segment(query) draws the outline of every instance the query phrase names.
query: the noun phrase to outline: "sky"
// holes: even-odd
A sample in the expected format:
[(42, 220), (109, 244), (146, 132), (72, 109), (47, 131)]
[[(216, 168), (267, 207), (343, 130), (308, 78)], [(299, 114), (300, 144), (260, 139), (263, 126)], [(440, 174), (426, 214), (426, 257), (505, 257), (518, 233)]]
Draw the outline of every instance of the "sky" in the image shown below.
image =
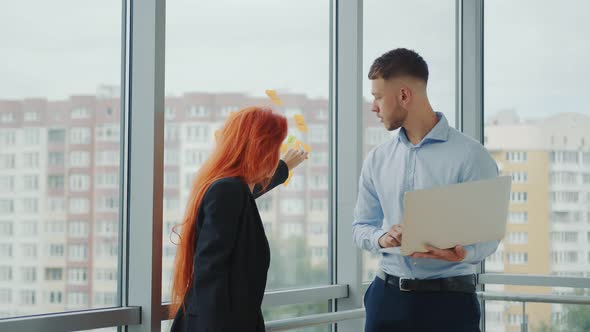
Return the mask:
[[(261, 97), (266, 89), (276, 89), (280, 92), (302, 93), (312, 97), (328, 97), (329, 86), (329, 0), (278, 1), (274, 0), (168, 0), (166, 19), (166, 95), (180, 95), (188, 91), (217, 92), (241, 92)], [(590, 66), (586, 61), (590, 56), (590, 0), (487, 0), (485, 4), (484, 87), (486, 115), (505, 109), (514, 109), (523, 117), (540, 117), (560, 112), (572, 111), (590, 114), (585, 98), (590, 88)], [(100, 84), (120, 85), (121, 61), (121, 29), (122, 5), (120, 1), (32, 0), (0, 0), (0, 99), (20, 99), (28, 97), (63, 99), (75, 94), (94, 94)], [(429, 95), (434, 108), (454, 119), (455, 99), (455, 4), (456, 0), (364, 0), (363, 95), (370, 98), (370, 85), (365, 73), (376, 56), (396, 47), (406, 47), (418, 51), (430, 66)]]

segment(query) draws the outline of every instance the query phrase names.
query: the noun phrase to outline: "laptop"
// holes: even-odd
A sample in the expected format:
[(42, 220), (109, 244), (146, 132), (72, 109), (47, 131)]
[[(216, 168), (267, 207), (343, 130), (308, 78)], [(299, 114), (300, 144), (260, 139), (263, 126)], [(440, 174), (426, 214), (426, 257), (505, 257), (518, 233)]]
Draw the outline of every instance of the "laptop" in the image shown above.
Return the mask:
[(443, 249), (452, 248), (457, 245), (464, 245), (501, 240), (505, 235), (511, 187), (511, 176), (502, 176), (493, 179), (469, 182), (407, 192), (404, 197), (403, 234), (401, 248), (383, 248), (382, 252), (410, 255), (415, 252), (426, 252), (425, 244)]

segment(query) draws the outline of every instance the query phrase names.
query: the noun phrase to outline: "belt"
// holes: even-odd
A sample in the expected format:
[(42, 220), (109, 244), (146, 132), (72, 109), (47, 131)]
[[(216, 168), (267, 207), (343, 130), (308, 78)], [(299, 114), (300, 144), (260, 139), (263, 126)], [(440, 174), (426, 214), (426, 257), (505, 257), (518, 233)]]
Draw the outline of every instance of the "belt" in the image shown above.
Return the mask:
[(476, 274), (434, 279), (415, 279), (403, 277), (399, 277), (387, 274), (379, 269), (377, 276), (388, 284), (398, 287), (400, 291), (434, 292), (451, 292), (474, 293), (476, 289)]

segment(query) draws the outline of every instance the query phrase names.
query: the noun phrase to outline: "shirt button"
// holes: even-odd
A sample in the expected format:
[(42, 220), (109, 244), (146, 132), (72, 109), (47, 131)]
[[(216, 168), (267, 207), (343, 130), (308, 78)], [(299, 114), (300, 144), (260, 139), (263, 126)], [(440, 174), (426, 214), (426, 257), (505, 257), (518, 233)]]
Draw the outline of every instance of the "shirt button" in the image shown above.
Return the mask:
[(413, 262), (414, 267), (416, 264), (417, 266), (417, 262)]

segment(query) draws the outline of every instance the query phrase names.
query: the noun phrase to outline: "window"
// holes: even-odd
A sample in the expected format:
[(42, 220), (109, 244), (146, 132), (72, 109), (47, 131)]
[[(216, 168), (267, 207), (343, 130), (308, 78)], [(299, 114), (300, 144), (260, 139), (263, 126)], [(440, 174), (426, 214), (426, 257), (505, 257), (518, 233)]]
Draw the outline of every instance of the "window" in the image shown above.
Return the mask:
[(526, 203), (528, 200), (528, 193), (526, 192), (511, 192), (511, 203), (521, 204), (522, 203)]
[(303, 235), (303, 224), (301, 223), (286, 223), (282, 225), (281, 226), (281, 234), (283, 239), (295, 236), (299, 236)]
[(49, 175), (48, 178), (48, 185), (49, 189), (56, 190), (60, 190), (64, 189), (64, 185), (65, 179), (63, 175)]
[(65, 233), (65, 223), (66, 222), (62, 221), (52, 220), (54, 221), (47, 221), (45, 227), (45, 232), (50, 234), (53, 233), (54, 235), (60, 233)]
[(89, 190), (90, 188), (90, 178), (88, 175), (82, 174), (72, 174), (69, 179), (70, 181), (70, 191), (75, 192), (84, 192)]
[(63, 303), (62, 292), (60, 291), (50, 291), (48, 295), (48, 302), (51, 304), (59, 304)]
[(118, 209), (119, 203), (118, 196), (100, 196), (102, 197), (97, 197), (96, 205), (97, 211), (105, 212), (112, 211), (117, 211)]
[(37, 245), (31, 243), (21, 244), (21, 249), (22, 257), (23, 257), (29, 260), (37, 258)]
[(65, 248), (63, 244), (49, 244), (49, 248), (48, 253), (49, 251), (49, 257), (64, 257), (65, 251), (64, 247)]
[(551, 254), (553, 264), (574, 264), (578, 263), (578, 252), (576, 251), (553, 251)]
[(512, 172), (511, 176), (512, 178), (512, 182), (516, 184), (528, 183), (528, 173), (526, 172)]
[(38, 211), (38, 199), (34, 198), (23, 198), (22, 201), (22, 212), (29, 214), (37, 213)]
[(39, 121), (40, 119), (39, 112), (33, 111), (28, 111), (24, 113), (24, 121), (27, 122), (32, 122)]
[(554, 243), (577, 243), (578, 241), (578, 233), (576, 232), (566, 231), (564, 232), (552, 232), (551, 234), (551, 238)]
[(13, 277), (12, 272), (12, 266), (0, 266), (0, 282), (5, 282), (12, 281)]
[(40, 132), (39, 128), (24, 128), (24, 144), (29, 145), (38, 145), (40, 142)]
[(25, 191), (35, 191), (39, 189), (39, 176), (37, 175), (24, 175), (23, 178), (23, 185), (22, 189)]
[(118, 247), (116, 243), (110, 242), (101, 242), (97, 244), (96, 249), (96, 256), (100, 258), (112, 258), (117, 257), (118, 249)]
[(38, 168), (39, 166), (39, 153), (37, 152), (28, 152), (23, 154), (22, 165), (22, 167), (27, 168)]
[(74, 119), (86, 119), (90, 117), (90, 111), (86, 108), (81, 107), (79, 108), (75, 108), (72, 110), (71, 111), (71, 118)]
[(89, 304), (88, 299), (88, 294), (82, 292), (74, 291), (68, 293), (68, 305), (78, 307), (83, 307), (88, 305)]
[(96, 231), (98, 235), (109, 236), (113, 236), (117, 234), (119, 229), (119, 226), (118, 221), (114, 220), (99, 220), (96, 224), (97, 231), (96, 229)]
[(528, 233), (526, 232), (509, 232), (507, 235), (507, 242), (511, 244), (527, 244), (528, 242)]
[(0, 145), (2, 146), (6, 146), (15, 145), (16, 143), (16, 134), (15, 130), (7, 129), (0, 129)]
[(8, 237), (12, 235), (13, 235), (13, 223), (10, 221), (0, 221), (0, 237)]
[(179, 150), (170, 148), (165, 150), (164, 154), (165, 162), (166, 165), (179, 165)]
[[(164, 172), (178, 172), (178, 186), (175, 174), (167, 183), (174, 183), (165, 190), (163, 220), (181, 222), (194, 174), (210, 155), (215, 145), (215, 131), (223, 126), (230, 114), (247, 106), (270, 104), (264, 90), (274, 88), (285, 104), (281, 107), (273, 107), (275, 111), (288, 117), (289, 133), (312, 148), (309, 161), (296, 170), (288, 185), (278, 187), (256, 201), (266, 229), (277, 235), (269, 240), (271, 247), (288, 248), (280, 251), (273, 251), (273, 265), (269, 271), (268, 289), (330, 283), (328, 261), (312, 261), (311, 244), (306, 241), (308, 224), (314, 222), (328, 224), (328, 209), (310, 215), (306, 207), (311, 176), (317, 176), (318, 189), (314, 189), (313, 197), (327, 199), (331, 196), (328, 184), (330, 140), (329, 121), (329, 73), (322, 68), (329, 68), (329, 32), (330, 1), (303, 0), (297, 3), (252, 1), (243, 6), (210, 6), (200, 2), (169, 3), (167, 7), (166, 46), (166, 108), (176, 111), (174, 117), (168, 116), (165, 120), (165, 151), (178, 151), (181, 166), (176, 168), (175, 158), (165, 158)], [(267, 59), (254, 57), (249, 61), (239, 58), (229, 61), (226, 54), (237, 52), (248, 54), (259, 53), (260, 35), (265, 35), (271, 44), (283, 41), (288, 37), (265, 34), (269, 26), (282, 31), (297, 31), (295, 37), (298, 50), (302, 47), (311, 53), (303, 57), (291, 51), (277, 53), (271, 49)], [(180, 25), (178, 19), (188, 11), (202, 14), (202, 20), (220, 15), (235, 17), (222, 29), (214, 29), (196, 39), (211, 46), (204, 48), (186, 42), (195, 38), (186, 31), (201, 31), (203, 20)], [(169, 291), (169, 278), (174, 257), (164, 249), (162, 267), (163, 300), (166, 301)], [(295, 260), (303, 262), (295, 275), (285, 275), (280, 262), (287, 263)], [(301, 225), (301, 230), (282, 239), (283, 222)], [(212, 69), (220, 66), (235, 74), (223, 84), (218, 84), (219, 72)], [(305, 116), (308, 132), (300, 132), (293, 121), (294, 113)], [(328, 233), (312, 245), (329, 250)], [(222, 42), (236, 33), (243, 43), (235, 44)], [(186, 79), (185, 72), (198, 72), (199, 80)], [(207, 65), (198, 61), (185, 61), (196, 57), (207, 61)], [(284, 61), (294, 64), (285, 71)], [(270, 16), (264, 13), (270, 10), (278, 14)], [(305, 29), (301, 28), (301, 19), (306, 20)], [(163, 233), (168, 236), (170, 229), (164, 229)], [(285, 75), (275, 75), (280, 71)], [(289, 86), (288, 90), (280, 89)]]
[(178, 172), (174, 171), (166, 171), (164, 174), (164, 187), (178, 187), (179, 183), (179, 176)]
[(74, 284), (86, 284), (88, 280), (88, 272), (86, 268), (69, 268), (68, 273), (68, 281)]
[(86, 221), (69, 221), (68, 224), (68, 235), (71, 237), (87, 238), (89, 233), (88, 226), (88, 222)]
[(21, 290), (20, 293), (20, 304), (23, 305), (35, 305), (36, 303), (36, 292), (33, 290)]
[(0, 153), (0, 170), (3, 170), (14, 169), (16, 164), (15, 163), (15, 154)]
[(12, 304), (12, 289), (6, 288), (0, 288), (0, 304), (3, 304), (8, 305)]
[(310, 211), (315, 212), (323, 212), (327, 211), (328, 207), (328, 200), (325, 198), (312, 198), (310, 201)]
[(120, 129), (118, 123), (111, 123), (109, 124), (102, 124), (97, 126), (96, 131), (96, 140), (100, 142), (120, 142)]
[(321, 175), (311, 175), (310, 180), (310, 188), (313, 189), (320, 189), (318, 190), (324, 189), (324, 190), (328, 188), (328, 176), (323, 174)]
[(529, 153), (520, 151), (514, 152), (516, 151), (509, 151), (511, 152), (506, 152), (506, 159), (508, 162), (515, 163), (523, 163), (527, 161), (528, 159), (528, 154)]
[(22, 267), (21, 270), (21, 281), (25, 282), (26, 283), (33, 283), (37, 280), (36, 273), (36, 268), (34, 267)]
[(48, 281), (59, 281), (63, 280), (63, 268), (46, 268), (45, 271), (45, 280)]
[(73, 167), (86, 167), (90, 166), (90, 153), (86, 151), (72, 151), (70, 154), (70, 166)]
[(14, 113), (10, 112), (1, 112), (0, 115), (0, 123), (12, 123), (16, 120), (15, 119)]
[(14, 201), (11, 199), (0, 199), (0, 215), (3, 215), (10, 214), (14, 213)]
[(86, 244), (71, 244), (68, 251), (69, 253), (68, 258), (73, 261), (85, 261), (88, 257), (88, 248)]
[(65, 129), (49, 129), (48, 132), (48, 139), (49, 143), (60, 144), (58, 143), (63, 143), (65, 142), (66, 132), (65, 134)]
[(65, 165), (65, 161), (64, 154), (63, 152), (49, 152), (48, 157), (48, 165), (58, 167), (63, 166)]
[(281, 213), (285, 215), (300, 215), (305, 213), (304, 208), (304, 203), (303, 199), (283, 199), (280, 204), (281, 208)]
[(85, 198), (70, 198), (69, 203), (69, 209), (70, 213), (83, 214), (85, 214), (89, 212), (89, 200)]
[(21, 221), (19, 226), (20, 230), (19, 234), (21, 238), (27, 237), (34, 236), (38, 235), (38, 225), (37, 221), (32, 221), (26, 220), (28, 221)]
[(509, 264), (518, 265), (527, 264), (528, 262), (528, 253), (524, 252), (507, 252), (506, 255), (508, 263)]
[(107, 172), (105, 173), (101, 172), (96, 174), (96, 184), (97, 188), (118, 188), (119, 186), (119, 174), (116, 172)]
[(117, 279), (117, 270), (115, 269), (96, 269), (96, 281), (116, 281)]
[(550, 161), (555, 164), (578, 164), (579, 162), (579, 153), (576, 151), (552, 151), (550, 155)]
[(117, 302), (117, 294), (114, 292), (96, 292), (94, 295), (94, 304), (100, 306), (115, 306)]
[(13, 256), (13, 252), (12, 248), (13, 248), (12, 244), (6, 243), (0, 243), (0, 258), (12, 258)]
[(119, 163), (120, 155), (119, 151), (113, 150), (104, 150), (100, 151), (96, 151), (96, 165), (101, 166), (119, 166)]
[(553, 203), (575, 203), (579, 202), (579, 192), (552, 192), (551, 195), (551, 199)]
[(10, 176), (4, 175), (0, 177), (0, 193), (4, 193), (13, 192), (15, 189), (15, 180), (14, 176)]
[(70, 143), (73, 144), (89, 144), (91, 141), (91, 132), (90, 128), (79, 127), (75, 127), (70, 130)]

